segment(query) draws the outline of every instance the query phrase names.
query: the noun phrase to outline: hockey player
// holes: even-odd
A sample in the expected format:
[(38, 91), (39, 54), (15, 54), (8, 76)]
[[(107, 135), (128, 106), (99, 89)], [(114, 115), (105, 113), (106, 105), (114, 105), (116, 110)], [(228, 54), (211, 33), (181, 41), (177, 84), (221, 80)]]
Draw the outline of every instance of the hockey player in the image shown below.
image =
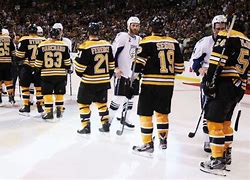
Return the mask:
[(2, 106), (2, 96), (1, 98), (2, 92), (2, 83), (4, 83), (6, 87), (9, 97), (9, 101), (12, 105), (13, 104), (15, 103), (14, 99), (13, 88), (13, 83), (11, 70), (12, 66), (12, 61), (15, 54), (15, 47), (11, 38), (8, 34), (7, 36), (3, 30), (2, 32), (2, 26), (0, 23), (0, 106)]
[[(34, 99), (33, 101), (34, 97), (33, 98), (35, 91), (34, 87), (35, 89), (34, 84), (35, 83), (31, 83), (30, 88), (29, 86), (30, 97), (30, 101), (29, 99), (30, 103), (29, 101), (30, 105), (33, 105), (34, 103)], [(42, 30), (41, 26), (37, 26), (37, 34), (39, 37), (43, 37), (43, 28)]]
[(91, 22), (88, 27), (88, 40), (82, 43), (79, 47), (79, 51), (78, 56), (75, 60), (75, 71), (78, 76), (81, 77), (81, 81), (78, 93), (77, 101), (79, 105), (80, 115), (82, 125), (83, 129), (76, 131), (80, 134), (91, 134), (90, 119), (91, 114), (90, 105), (94, 102), (98, 109), (102, 126), (99, 130), (102, 132), (109, 132), (109, 126), (110, 128), (109, 119), (109, 113), (107, 105), (107, 91), (110, 87), (110, 78), (113, 74), (115, 66), (115, 62), (113, 58), (112, 48), (110, 43), (104, 40), (100, 40), (98, 36), (100, 28), (98, 23)]
[(43, 110), (44, 111), (42, 107), (43, 101), (43, 97), (41, 91), (41, 81), (40, 74), (35, 72), (33, 68), (34, 68), (35, 60), (36, 58), (37, 48), (40, 43), (45, 40), (45, 38), (37, 36), (37, 26), (34, 24), (30, 24), (28, 28), (29, 36), (23, 36), (19, 41), (18, 48), (16, 52), (16, 59), (19, 65), (19, 71), (20, 71), (19, 75), (21, 88), (22, 90), (23, 106), (19, 111), (20, 114), (29, 116), (30, 110), (30, 103), (29, 105), (30, 95), (29, 88), (31, 83), (34, 83), (35, 88), (36, 92), (37, 108), (38, 113), (43, 113)]
[(66, 84), (66, 80), (67, 70), (70, 69), (71, 64), (70, 62), (70, 58), (68, 46), (62, 41), (60, 41), (60, 30), (52, 28), (50, 34), (51, 39), (49, 39), (39, 44), (38, 48), (38, 52), (35, 63), (35, 67), (41, 71), (42, 88), (43, 100), (44, 98), (45, 113), (42, 118), (50, 122), (55, 122), (53, 115), (53, 94), (55, 98), (56, 116), (57, 118), (61, 118), (63, 109), (65, 89)]
[[(210, 159), (200, 164), (200, 169), (205, 172), (220, 175), (225, 175), (224, 172), (226, 165), (230, 165), (232, 161), (231, 156), (233, 136), (233, 130), (231, 127), (231, 120), (234, 109), (236, 105), (242, 98), (246, 89), (247, 75), (250, 69), (250, 40), (243, 33), (244, 23), (239, 20), (236, 20), (232, 32), (225, 31), (227, 30), (219, 32), (217, 39), (214, 45), (212, 53), (209, 60), (209, 66), (205, 82), (204, 91), (205, 95), (209, 96), (210, 98), (205, 108), (205, 119), (207, 119), (212, 155)], [(227, 38), (228, 32), (229, 34), (229, 38)]]
[[(218, 15), (213, 18), (212, 23), (212, 28), (213, 34), (209, 36), (203, 37), (202, 39), (197, 42), (194, 48), (193, 53), (191, 57), (190, 62), (191, 67), (196, 74), (199, 75), (204, 76), (208, 68), (208, 64), (209, 64), (208, 60), (211, 54), (212, 50), (216, 37), (219, 32), (220, 31), (225, 29), (227, 20), (225, 16), (223, 15)], [(211, 151), (209, 140), (207, 124), (206, 120), (204, 118), (203, 123), (203, 130), (205, 139), (204, 142), (204, 151), (210, 153)], [(203, 107), (204, 99), (205, 99), (202, 88), (203, 86), (203, 81), (201, 84), (201, 107)]]
[[(133, 146), (133, 151), (139, 154), (149, 153), (151, 156), (154, 150), (154, 143), (152, 138), (153, 128), (152, 116), (155, 112), (157, 123), (158, 136), (160, 143), (160, 149), (167, 149), (167, 140), (169, 123), (168, 116), (171, 110), (171, 101), (173, 93), (175, 74), (181, 74), (184, 70), (184, 64), (178, 41), (170, 37), (164, 36), (162, 32), (164, 27), (164, 18), (157, 16), (152, 19), (150, 26), (153, 34), (142, 39), (138, 55), (134, 64), (135, 66), (135, 72), (143, 72), (141, 90), (139, 97), (137, 113), (140, 117), (141, 133), (143, 144), (142, 146)], [(133, 87), (132, 89), (128, 92), (133, 92)]]
[[(135, 56), (135, 51), (138, 47), (139, 41), (142, 39), (137, 35), (140, 28), (140, 20), (136, 17), (130, 17), (127, 22), (127, 26), (128, 32), (122, 32), (117, 35), (112, 45), (113, 51), (115, 58), (116, 63), (115, 74), (115, 88), (114, 92), (115, 98), (111, 101), (110, 108), (110, 116), (111, 122), (114, 117), (117, 111), (121, 114), (122, 118), (126, 107), (127, 100), (125, 96), (125, 92), (130, 83), (130, 79), (132, 74), (131, 68), (132, 62)], [(130, 128), (134, 128), (134, 125), (128, 121), (129, 113), (133, 106), (133, 102), (129, 100), (128, 109), (128, 113), (127, 118), (124, 122), (120, 121)], [(135, 87), (134, 95), (139, 95), (139, 80), (135, 79), (133, 83), (134, 89)], [(117, 120), (121, 120), (120, 114)], [(122, 105), (122, 107), (119, 106)]]

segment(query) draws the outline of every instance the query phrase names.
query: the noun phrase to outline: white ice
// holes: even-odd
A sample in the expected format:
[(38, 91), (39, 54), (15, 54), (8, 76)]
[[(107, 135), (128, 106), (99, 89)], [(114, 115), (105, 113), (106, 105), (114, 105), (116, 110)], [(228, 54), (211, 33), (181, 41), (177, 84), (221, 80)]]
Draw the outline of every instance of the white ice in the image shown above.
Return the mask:
[[(176, 80), (176, 86), (172, 102), (172, 112), (170, 116), (170, 127), (168, 141), (168, 148), (164, 151), (158, 150), (158, 142), (156, 138), (154, 157), (150, 159), (148, 158), (137, 156), (131, 153), (131, 146), (142, 144), (140, 135), (139, 120), (134, 107), (130, 120), (136, 124), (135, 130), (125, 130), (123, 136), (117, 136), (115, 132), (120, 128), (119, 122), (114, 120), (109, 134), (103, 134), (98, 131), (100, 125), (98, 113), (96, 107), (92, 106), (91, 127), (92, 131), (90, 136), (81, 136), (76, 133), (77, 129), (81, 129), (81, 127), (76, 98), (79, 83), (79, 79), (73, 75), (72, 81), (73, 87), (73, 96), (69, 96), (69, 85), (67, 88), (67, 94), (65, 97), (65, 105), (66, 109), (63, 117), (59, 123), (52, 123), (44, 122), (41, 118), (19, 116), (18, 111), (19, 107), (0, 107), (0, 179), (92, 179), (250, 179), (250, 123), (249, 119), (250, 111), (250, 96), (246, 94), (241, 104), (242, 112), (238, 132), (234, 132), (233, 155), (233, 161), (226, 178), (203, 173), (199, 169), (199, 162), (208, 159), (209, 154), (203, 152), (203, 136), (201, 128), (193, 139), (188, 138), (188, 133), (194, 130), (200, 113), (199, 96), (199, 88), (193, 86), (185, 85), (180, 81)], [(7, 104), (7, 97), (3, 97), (3, 101)], [(32, 114), (35, 115), (36, 110), (34, 106)], [(237, 107), (233, 119), (234, 121), (237, 112)], [(20, 104), (19, 96), (16, 102)], [(108, 97), (112, 96), (111, 89)]]

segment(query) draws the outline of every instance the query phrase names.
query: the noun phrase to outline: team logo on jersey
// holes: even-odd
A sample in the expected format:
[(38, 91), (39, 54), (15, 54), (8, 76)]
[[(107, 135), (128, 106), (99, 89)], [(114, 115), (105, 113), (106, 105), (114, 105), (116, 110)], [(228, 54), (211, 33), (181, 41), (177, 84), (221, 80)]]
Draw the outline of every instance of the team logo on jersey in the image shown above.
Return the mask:
[(135, 58), (135, 52), (137, 48), (137, 46), (133, 45), (131, 45), (130, 48), (129, 52), (130, 58)]

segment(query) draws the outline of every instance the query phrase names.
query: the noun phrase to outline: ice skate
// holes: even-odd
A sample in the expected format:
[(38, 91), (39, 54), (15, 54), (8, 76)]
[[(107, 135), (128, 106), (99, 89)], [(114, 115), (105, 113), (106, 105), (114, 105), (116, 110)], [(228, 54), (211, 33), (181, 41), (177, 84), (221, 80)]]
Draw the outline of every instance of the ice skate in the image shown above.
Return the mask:
[(110, 131), (110, 127), (109, 129), (110, 125), (109, 122), (105, 122), (104, 125), (103, 123), (101, 128), (99, 128), (100, 133), (101, 132), (109, 132)]
[(90, 134), (91, 133), (90, 124), (89, 122), (83, 129), (79, 130), (77, 130), (77, 133), (82, 134)]
[(30, 106), (29, 105), (25, 105), (20, 109), (19, 110), (19, 114), (25, 116), (30, 116)]
[(221, 157), (217, 158), (215, 158), (211, 157), (209, 161), (205, 161), (200, 163), (200, 170), (204, 172), (216, 175), (222, 176), (226, 176), (225, 171), (226, 173), (226, 168), (225, 159)]
[(133, 153), (144, 157), (148, 157), (152, 158), (153, 156), (154, 149), (154, 145), (153, 142), (150, 142), (141, 146), (133, 146), (132, 151), (133, 149)]

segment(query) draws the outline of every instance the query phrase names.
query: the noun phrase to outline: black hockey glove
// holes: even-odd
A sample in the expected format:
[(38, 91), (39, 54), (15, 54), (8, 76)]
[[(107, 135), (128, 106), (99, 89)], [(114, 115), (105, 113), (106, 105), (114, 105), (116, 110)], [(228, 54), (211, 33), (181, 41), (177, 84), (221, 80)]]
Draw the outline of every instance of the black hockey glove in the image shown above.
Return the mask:
[(204, 87), (203, 85), (203, 90), (205, 95), (210, 98), (215, 98), (216, 93), (216, 89), (215, 84), (213, 84), (209, 82), (205, 82)]
[(132, 87), (128, 87), (126, 91), (126, 95), (125, 93), (126, 98), (131, 99), (132, 99), (132, 98), (134, 95), (134, 88)]

